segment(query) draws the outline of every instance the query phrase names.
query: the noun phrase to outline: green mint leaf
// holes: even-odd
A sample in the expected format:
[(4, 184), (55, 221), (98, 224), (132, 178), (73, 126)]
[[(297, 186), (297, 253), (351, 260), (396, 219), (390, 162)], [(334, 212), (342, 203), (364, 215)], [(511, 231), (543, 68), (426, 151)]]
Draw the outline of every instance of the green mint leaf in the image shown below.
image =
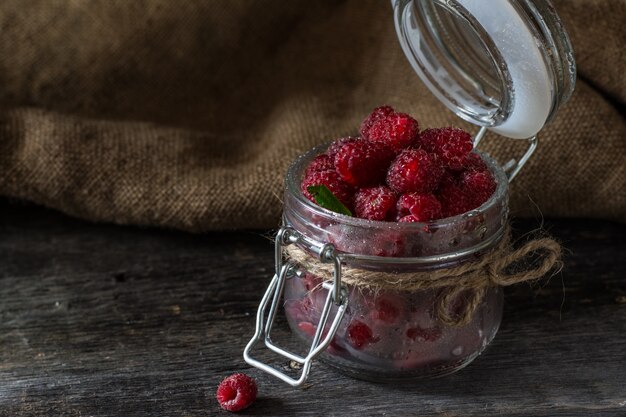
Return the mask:
[(324, 208), (343, 215), (352, 216), (351, 211), (339, 200), (335, 196), (325, 185), (312, 185), (307, 187), (308, 192), (311, 194), (318, 205)]

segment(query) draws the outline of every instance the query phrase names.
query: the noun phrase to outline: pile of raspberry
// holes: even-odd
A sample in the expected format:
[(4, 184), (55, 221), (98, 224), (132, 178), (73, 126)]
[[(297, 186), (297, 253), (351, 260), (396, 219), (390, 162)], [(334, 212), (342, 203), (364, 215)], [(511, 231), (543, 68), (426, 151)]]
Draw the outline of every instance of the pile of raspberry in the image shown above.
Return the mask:
[(496, 182), (480, 156), (472, 151), (473, 147), (471, 136), (461, 129), (450, 127), (426, 129), (420, 132), (418, 121), (409, 115), (397, 112), (391, 106), (382, 106), (377, 108), (361, 123), (360, 136), (341, 138), (330, 144), (325, 153), (317, 156), (307, 167), (301, 185), (301, 190), (306, 197), (315, 202), (307, 188), (314, 185), (324, 185), (357, 217), (372, 220), (406, 222), (426, 222), (457, 215), (479, 207), (492, 195), (496, 188)]

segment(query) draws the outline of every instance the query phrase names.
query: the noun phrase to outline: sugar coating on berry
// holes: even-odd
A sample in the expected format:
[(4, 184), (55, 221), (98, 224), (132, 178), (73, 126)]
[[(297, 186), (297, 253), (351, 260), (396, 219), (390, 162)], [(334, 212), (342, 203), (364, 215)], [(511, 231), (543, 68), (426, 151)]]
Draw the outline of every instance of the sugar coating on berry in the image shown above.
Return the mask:
[(385, 186), (377, 186), (379, 187), (362, 188), (357, 191), (354, 198), (354, 209), (356, 216), (365, 219), (382, 221), (385, 220), (394, 220), (397, 200), (395, 193), (389, 188)]
[(221, 407), (228, 411), (234, 412), (242, 410), (250, 406), (256, 400), (257, 392), (257, 386), (255, 380), (243, 373), (236, 373), (224, 379), (217, 388), (216, 397)]
[(377, 341), (378, 340), (374, 339), (372, 331), (370, 327), (361, 321), (357, 320), (353, 320), (348, 326), (346, 336), (347, 336), (347, 340), (353, 347), (357, 349), (361, 349), (370, 343)]
[(460, 182), (461, 186), (468, 197), (471, 201), (474, 208), (478, 207), (488, 200), (489, 198), (494, 192), (496, 188), (496, 183), (489, 171), (475, 171), (467, 171), (462, 174)]
[(354, 142), (362, 138), (351, 136), (340, 138), (331, 143), (328, 147), (325, 153), (327, 155), (334, 161), (335, 156), (338, 151), (344, 144)]
[(409, 148), (401, 152), (391, 164), (388, 171), (386, 180), (388, 185), (395, 191), (399, 193), (417, 192), (420, 193), (429, 193), (436, 189), (443, 174), (444, 170), (439, 161), (436, 155), (428, 153), (421, 149), (413, 149)]
[(405, 215), (407, 216), (400, 217), (397, 221), (401, 223), (416, 223), (420, 222), (415, 216), (411, 215)]
[(308, 187), (314, 185), (325, 185), (334, 195), (338, 199), (348, 208), (352, 207), (354, 191), (352, 187), (344, 182), (335, 170), (327, 170), (325, 171), (314, 171), (306, 172), (303, 180), (301, 184), (301, 190), (305, 197), (315, 203), (314, 197), (308, 192)]
[(441, 218), (442, 214), (442, 206), (438, 199), (432, 194), (408, 193), (403, 195), (398, 199), (397, 210), (399, 219), (400, 218), (411, 215), (419, 222), (425, 222)]
[(383, 117), (379, 118), (372, 123), (368, 130), (363, 132), (363, 136), (371, 141), (385, 143), (397, 152), (405, 148), (414, 144), (417, 140), (419, 136), (419, 124), (414, 118), (407, 114), (401, 113), (393, 112)]
[(387, 168), (394, 156), (393, 151), (385, 145), (378, 143), (370, 142), (363, 140), (345, 143), (337, 152), (334, 159), (335, 169), (343, 181), (351, 185), (362, 187), (375, 185), (382, 182), (385, 177)]
[(334, 160), (325, 154), (320, 154), (315, 157), (308, 165), (305, 172), (305, 176), (309, 175), (312, 172), (319, 171), (334, 170)]
[(361, 136), (367, 139), (369, 138), (368, 135), (371, 128), (373, 124), (380, 120), (385, 118), (389, 115), (395, 112), (393, 108), (387, 105), (383, 105), (374, 109), (363, 121), (361, 125), (360, 130)]
[(464, 166), (465, 170), (482, 171), (488, 171), (488, 168), (486, 164), (478, 154), (471, 151), (467, 156), (464, 161)]
[(437, 154), (440, 158), (443, 164), (451, 169), (456, 170), (462, 169), (466, 158), (473, 148), (472, 138), (468, 133), (461, 129), (450, 127), (445, 128), (427, 129), (421, 133), (420, 138), (421, 147), (429, 152)]

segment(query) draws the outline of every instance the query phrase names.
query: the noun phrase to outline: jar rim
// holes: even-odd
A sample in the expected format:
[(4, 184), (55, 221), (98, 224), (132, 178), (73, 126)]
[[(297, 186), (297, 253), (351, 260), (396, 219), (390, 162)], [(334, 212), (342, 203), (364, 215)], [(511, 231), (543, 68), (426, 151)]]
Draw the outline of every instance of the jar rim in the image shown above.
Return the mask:
[(506, 195), (508, 188), (508, 178), (500, 165), (486, 153), (474, 149), (473, 151), (480, 155), (494, 177), (496, 184), (496, 189), (489, 199), (478, 207), (462, 214), (426, 222), (408, 222), (378, 221), (349, 216), (326, 209), (314, 203), (304, 196), (301, 190), (301, 180), (308, 163), (316, 156), (323, 153), (331, 142), (314, 147), (300, 156), (289, 166), (285, 180), (285, 188), (296, 200), (319, 216), (339, 221), (343, 224), (366, 228), (378, 228), (393, 227), (397, 230), (416, 231), (422, 230), (426, 227), (433, 228), (449, 227), (461, 223), (486, 211), (496, 204)]

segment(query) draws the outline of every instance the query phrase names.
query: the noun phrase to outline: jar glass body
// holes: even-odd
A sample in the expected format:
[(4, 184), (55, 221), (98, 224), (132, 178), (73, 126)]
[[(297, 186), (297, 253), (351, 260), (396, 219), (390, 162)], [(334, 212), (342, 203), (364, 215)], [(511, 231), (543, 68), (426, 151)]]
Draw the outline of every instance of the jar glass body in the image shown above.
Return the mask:
[[(320, 357), (324, 362), (351, 376), (378, 381), (445, 375), (462, 368), (478, 356), (495, 336), (502, 317), (503, 293), (499, 287), (490, 287), (468, 324), (459, 327), (447, 326), (438, 320), (434, 306), (441, 294), (442, 289), (428, 289), (409, 291), (396, 288), (375, 290), (348, 286), (348, 308), (331, 344)], [(298, 159), (287, 173), (283, 222), (311, 240), (321, 243), (332, 243), (338, 252), (355, 255), (347, 266), (372, 272), (401, 272), (424, 271), (454, 267), (476, 259), (497, 245), (504, 233), (508, 212), (508, 181), (502, 169), (486, 155), (482, 155), (497, 182), (495, 194), (480, 207), (462, 215), (425, 223), (403, 223), (372, 221), (340, 215), (317, 206), (304, 197), (299, 188), (304, 169), (314, 157), (325, 150), (324, 146), (312, 150)], [(287, 320), (293, 332), (306, 343), (310, 343), (318, 324), (327, 292), (321, 285), (321, 278), (303, 270), (286, 280), (284, 302)], [(462, 293), (450, 306), (451, 311), (461, 308), (465, 300)]]

